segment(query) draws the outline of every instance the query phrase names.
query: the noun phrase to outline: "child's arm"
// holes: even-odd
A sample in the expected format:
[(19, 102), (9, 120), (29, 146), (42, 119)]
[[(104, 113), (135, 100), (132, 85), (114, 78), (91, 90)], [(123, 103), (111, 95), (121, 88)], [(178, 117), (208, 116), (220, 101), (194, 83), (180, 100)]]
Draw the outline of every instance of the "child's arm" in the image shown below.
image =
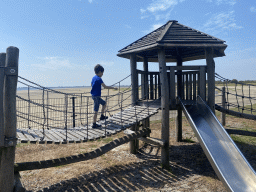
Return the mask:
[(101, 85), (106, 89), (113, 89), (117, 90), (117, 88), (109, 86), (106, 86), (103, 82)]

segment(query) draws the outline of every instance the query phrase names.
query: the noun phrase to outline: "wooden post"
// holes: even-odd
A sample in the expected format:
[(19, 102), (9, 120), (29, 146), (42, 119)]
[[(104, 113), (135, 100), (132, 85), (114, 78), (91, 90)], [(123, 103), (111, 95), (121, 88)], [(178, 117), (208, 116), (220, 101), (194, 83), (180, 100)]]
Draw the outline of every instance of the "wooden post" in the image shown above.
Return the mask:
[[(226, 108), (226, 102), (225, 91), (225, 87), (222, 87), (222, 107), (225, 108)], [(222, 125), (225, 126), (226, 124), (226, 115), (223, 111), (222, 114), (222, 119), (221, 117), (222, 122)]]
[(170, 94), (171, 108), (174, 109), (176, 108), (176, 104), (175, 93), (176, 93), (175, 88), (176, 90), (175, 83), (175, 74), (174, 67), (170, 67)]
[[(1, 174), (1, 163), (3, 148), (2, 148), (4, 145), (4, 121), (3, 104), (3, 98), (4, 91), (3, 93), (4, 87), (4, 69), (5, 65), (6, 55), (5, 53), (0, 53), (0, 174)], [(1, 175), (0, 175), (0, 179), (1, 179)], [(1, 188), (1, 184), (0, 182), (0, 186)]]
[(207, 66), (208, 82), (208, 104), (214, 114), (215, 114), (215, 63), (213, 57), (213, 48), (206, 48), (205, 50), (206, 62)]
[(200, 85), (199, 89), (199, 93), (201, 97), (205, 102), (206, 98), (206, 72), (205, 67), (200, 67), (200, 78), (199, 82), (200, 80), (199, 87)]
[[(144, 77), (144, 83), (145, 81), (144, 89), (145, 99), (149, 99), (149, 83), (148, 79), (149, 81), (148, 76), (148, 58), (146, 57), (144, 57), (143, 64), (143, 69), (146, 73)], [(150, 119), (149, 117), (145, 119), (143, 123), (144, 127), (143, 125), (143, 128), (149, 128), (150, 126)], [(146, 136), (149, 137), (150, 137), (150, 133)]]
[(148, 79), (148, 58), (146, 57), (144, 57), (143, 65), (143, 69), (146, 73), (144, 76), (144, 92), (145, 96), (144, 100), (145, 99), (149, 98), (149, 94), (148, 96), (149, 92)]
[[(177, 114), (176, 128), (177, 130), (177, 142), (182, 142), (182, 108), (179, 106), (178, 105)], [(177, 93), (180, 98), (182, 98), (183, 92), (182, 74), (182, 73), (181, 69), (176, 72), (178, 73), (177, 78)], [(177, 58), (177, 66), (182, 66), (182, 59), (179, 55)]]
[[(4, 70), (6, 57), (6, 53), (0, 53), (0, 147), (3, 146), (4, 146), (4, 122), (3, 105), (3, 99), (4, 91), (3, 93), (4, 87)], [(0, 160), (0, 167), (1, 165), (1, 159)], [(0, 148), (0, 154), (1, 152), (1, 150)], [(0, 155), (0, 159), (1, 158), (1, 154)]]
[(132, 92), (132, 97), (131, 95), (132, 103), (133, 106), (136, 105), (136, 101), (138, 100), (138, 80), (137, 67), (136, 56), (135, 54), (131, 54), (130, 58), (130, 62), (131, 76)]
[(6, 63), (5, 67), (8, 67), (6, 71), (4, 91), (4, 125), (6, 145), (2, 150), (1, 164), (0, 177), (0, 189), (3, 191), (9, 192), (13, 191), (14, 185), (14, 163), (15, 159), (16, 137), (16, 121), (17, 123), (16, 114), (16, 93), (17, 87), (18, 69), (18, 65), (19, 49), (15, 47), (8, 47), (6, 51)]
[(161, 148), (161, 162), (163, 167), (168, 168), (169, 168), (169, 90), (167, 78), (167, 72), (165, 56), (165, 50), (163, 49), (159, 49), (158, 52), (159, 69), (161, 86), (162, 87), (161, 92), (161, 99), (162, 119), (162, 124), (161, 135), (161, 139), (166, 141), (167, 143), (167, 145), (166, 146)]
[[(131, 76), (132, 92), (132, 97), (131, 95), (132, 102), (132, 106), (135, 106), (138, 99), (138, 80), (137, 67), (136, 56), (135, 54), (131, 54), (130, 59)], [(129, 144), (130, 146), (130, 151), (132, 154), (136, 154), (138, 149), (138, 140), (136, 139), (132, 140), (131, 140)], [(137, 131), (137, 125), (133, 125), (130, 129), (133, 131)]]

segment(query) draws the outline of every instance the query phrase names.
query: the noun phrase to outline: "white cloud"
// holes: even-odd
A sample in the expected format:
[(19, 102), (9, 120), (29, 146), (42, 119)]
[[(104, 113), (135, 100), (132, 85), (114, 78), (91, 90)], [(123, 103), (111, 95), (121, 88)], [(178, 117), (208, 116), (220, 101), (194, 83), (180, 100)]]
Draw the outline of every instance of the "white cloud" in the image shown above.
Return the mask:
[(151, 31), (153, 31), (157, 29), (163, 25), (165, 24), (159, 23), (157, 24), (153, 24), (149, 30), (146, 30), (142, 32), (146, 34), (153, 32)]
[(215, 34), (226, 30), (236, 29), (240, 29), (244, 27), (240, 26), (239, 26), (236, 24), (234, 11), (231, 11), (227, 12), (223, 12), (218, 14), (214, 14), (206, 23), (203, 27), (206, 32), (211, 32), (211, 34)]
[(208, 2), (214, 2), (218, 5), (224, 4), (228, 4), (232, 6), (236, 4), (236, 0), (205, 0)]
[(256, 8), (255, 7), (251, 7), (250, 10), (252, 12), (256, 12)]
[(88, 0), (89, 3), (92, 3), (94, 1), (92, 0)]
[(66, 59), (59, 57), (46, 57), (44, 58), (43, 58), (41, 63), (37, 64), (31, 64), (31, 66), (42, 70), (44, 71), (49, 70), (55, 70), (66, 69), (70, 69), (74, 67), (74, 65), (70, 63), (71, 62), (67, 59)]
[(143, 13), (147, 11), (151, 12), (152, 13), (159, 11), (164, 11), (168, 9), (173, 6), (177, 5), (178, 4), (178, 0), (159, 0), (155, 1), (149, 5), (146, 9), (140, 9), (143, 10)]
[[(170, 15), (170, 13), (178, 3), (186, 1), (184, 0), (154, 0), (152, 3), (147, 6), (147, 8), (141, 8), (140, 11), (142, 15), (141, 20), (149, 16), (145, 14), (153, 14), (155, 16), (156, 20), (164, 19), (168, 19)], [(167, 13), (162, 14), (162, 12), (166, 12), (168, 10), (170, 11)]]

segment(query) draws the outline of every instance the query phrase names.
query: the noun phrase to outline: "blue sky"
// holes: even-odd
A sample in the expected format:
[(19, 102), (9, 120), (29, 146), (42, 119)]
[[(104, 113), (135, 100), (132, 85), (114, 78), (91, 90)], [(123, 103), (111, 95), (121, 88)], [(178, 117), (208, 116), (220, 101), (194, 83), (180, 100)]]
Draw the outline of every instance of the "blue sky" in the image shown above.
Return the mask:
[[(20, 49), (19, 68), (19, 75), (46, 86), (89, 86), (94, 73), (93, 68), (99, 62), (106, 69), (102, 80), (108, 85), (118, 81), (130, 74), (129, 60), (115, 56), (119, 50), (167, 22), (169, 20), (176, 20), (180, 23), (226, 41), (227, 47), (225, 57), (215, 59), (217, 73), (229, 79), (248, 80), (255, 79), (256, 69), (256, 1), (252, 0), (243, 1), (238, 0), (134, 0), (63, 0), (1, 0), (0, 9), (0, 48), (3, 53), (8, 46), (15, 46)], [(199, 60), (183, 64), (205, 64), (205, 60)], [(150, 63), (150, 70), (158, 70), (158, 63)], [(138, 68), (142, 68), (142, 63), (138, 63)]]

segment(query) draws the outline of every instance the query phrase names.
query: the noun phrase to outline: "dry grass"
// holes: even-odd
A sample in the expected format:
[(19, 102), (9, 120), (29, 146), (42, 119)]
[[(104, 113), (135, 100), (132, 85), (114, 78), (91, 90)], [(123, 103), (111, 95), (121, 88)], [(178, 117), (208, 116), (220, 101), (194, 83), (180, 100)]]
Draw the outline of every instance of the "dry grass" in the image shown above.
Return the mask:
[[(34, 191), (43, 190), (43, 188), (48, 188), (43, 191), (141, 191), (165, 190), (184, 191), (222, 191), (226, 191), (223, 185), (216, 176), (201, 148), (190, 126), (185, 118), (183, 120), (183, 138), (184, 142), (176, 143), (175, 118), (170, 118), (170, 163), (172, 171), (170, 172), (162, 169), (160, 165), (160, 149), (150, 145), (145, 145), (141, 141), (139, 154), (135, 155), (129, 153), (129, 145), (127, 144), (120, 146), (101, 156), (95, 159), (63, 166), (39, 170), (27, 171), (21, 172), (22, 180), (27, 190)], [(57, 145), (48, 145), (18, 144), (16, 152), (16, 162), (34, 161), (58, 158), (87, 152), (105, 144), (116, 138), (123, 137), (122, 131), (110, 138), (105, 138), (95, 141), (79, 144)], [(237, 135), (231, 135), (243, 153), (254, 169), (256, 169), (256, 158), (250, 154), (255, 154), (256, 146), (256, 138), (242, 139), (247, 136), (239, 136), (239, 140), (236, 140)], [(227, 116), (227, 128), (238, 129), (244, 129), (252, 131), (256, 131), (256, 122)], [(152, 130), (151, 137), (160, 138), (161, 132), (160, 133), (161, 120), (151, 121), (151, 128)], [(221, 114), (217, 111), (217, 118)]]

